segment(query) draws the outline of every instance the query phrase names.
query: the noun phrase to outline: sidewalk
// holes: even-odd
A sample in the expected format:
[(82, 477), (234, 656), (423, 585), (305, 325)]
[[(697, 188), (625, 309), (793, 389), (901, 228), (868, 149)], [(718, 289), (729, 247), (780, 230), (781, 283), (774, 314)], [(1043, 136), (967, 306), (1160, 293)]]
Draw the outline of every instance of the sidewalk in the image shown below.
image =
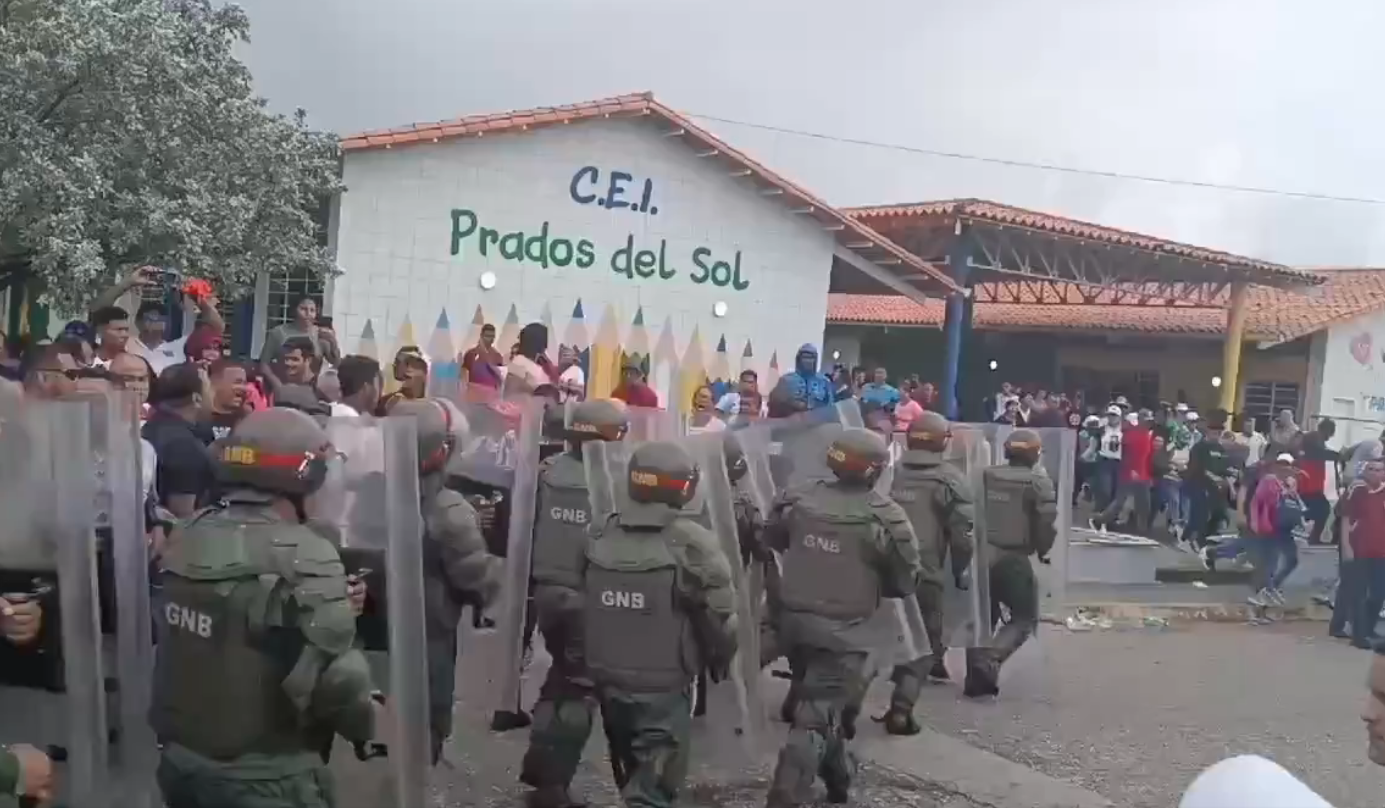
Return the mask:
[[(1251, 594), (1248, 587), (1240, 584), (1213, 584), (1201, 586), (1191, 583), (1158, 583), (1135, 585), (1071, 584), (1067, 588), (1062, 614), (1045, 613), (1044, 619), (1060, 624), (1070, 616), (1077, 613), (1106, 618), (1118, 623), (1169, 620), (1173, 621), (1196, 620), (1220, 622), (1246, 622), (1256, 609), (1245, 600)], [(1331, 609), (1313, 602), (1310, 598), (1323, 590), (1319, 585), (1288, 585), (1285, 591), (1288, 606), (1270, 608), (1271, 617), (1288, 620), (1328, 621), (1331, 616)]]

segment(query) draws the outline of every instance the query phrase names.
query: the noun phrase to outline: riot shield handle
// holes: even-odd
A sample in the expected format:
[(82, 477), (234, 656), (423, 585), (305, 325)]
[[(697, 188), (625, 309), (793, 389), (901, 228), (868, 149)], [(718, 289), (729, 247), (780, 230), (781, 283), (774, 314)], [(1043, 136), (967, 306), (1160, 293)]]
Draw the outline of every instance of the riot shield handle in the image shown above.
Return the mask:
[(12, 603), (25, 603), (42, 598), (52, 593), (54, 589), (53, 584), (40, 577), (34, 577), (31, 582), (31, 590), (23, 592), (0, 593), (0, 597)]

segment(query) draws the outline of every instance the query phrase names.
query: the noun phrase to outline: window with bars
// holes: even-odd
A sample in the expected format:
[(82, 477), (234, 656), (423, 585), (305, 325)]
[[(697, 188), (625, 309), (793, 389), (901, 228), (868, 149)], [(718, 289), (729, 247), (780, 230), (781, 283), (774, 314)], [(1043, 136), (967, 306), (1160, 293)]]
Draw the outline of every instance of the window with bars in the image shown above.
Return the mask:
[(265, 326), (267, 330), (291, 321), (294, 315), (293, 308), (297, 300), (304, 295), (309, 295), (318, 301), (320, 309), (324, 297), (325, 285), (322, 278), (307, 268), (270, 275), (266, 300), (266, 315)]
[(1300, 417), (1300, 385), (1296, 383), (1278, 382), (1250, 382), (1245, 385), (1243, 409), (1246, 414), (1253, 415), (1263, 423), (1283, 409), (1292, 410), (1296, 419)]

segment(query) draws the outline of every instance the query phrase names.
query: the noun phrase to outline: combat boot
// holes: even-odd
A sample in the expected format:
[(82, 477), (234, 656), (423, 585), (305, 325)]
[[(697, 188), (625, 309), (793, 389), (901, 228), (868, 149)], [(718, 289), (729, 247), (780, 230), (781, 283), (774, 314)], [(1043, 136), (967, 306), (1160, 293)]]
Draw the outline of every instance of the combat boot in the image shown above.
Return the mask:
[(885, 731), (890, 735), (903, 736), (911, 736), (921, 733), (921, 728), (913, 716), (912, 711), (903, 707), (893, 706), (886, 713), (882, 720)]
[(967, 650), (967, 672), (964, 687), (964, 696), (971, 698), (981, 698), (998, 695), (998, 667), (995, 663), (990, 649), (971, 648)]
[(494, 711), (490, 725), (491, 731), (499, 733), (528, 727), (533, 723), (531, 718), (525, 711), (519, 710), (517, 711)]
[(945, 664), (943, 655), (935, 654), (933, 660), (932, 665), (928, 673), (929, 680), (936, 683), (947, 683), (951, 681), (950, 673)]

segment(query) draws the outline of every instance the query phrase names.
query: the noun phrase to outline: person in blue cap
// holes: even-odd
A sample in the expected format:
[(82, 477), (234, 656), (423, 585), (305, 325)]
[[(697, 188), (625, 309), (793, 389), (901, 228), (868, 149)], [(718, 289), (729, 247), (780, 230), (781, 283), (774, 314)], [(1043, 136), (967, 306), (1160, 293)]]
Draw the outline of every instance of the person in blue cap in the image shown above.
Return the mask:
[(834, 400), (834, 385), (828, 377), (818, 371), (818, 350), (813, 344), (804, 344), (796, 353), (794, 370), (782, 376), (775, 389), (779, 396), (792, 401), (797, 409), (810, 410), (830, 406)]

